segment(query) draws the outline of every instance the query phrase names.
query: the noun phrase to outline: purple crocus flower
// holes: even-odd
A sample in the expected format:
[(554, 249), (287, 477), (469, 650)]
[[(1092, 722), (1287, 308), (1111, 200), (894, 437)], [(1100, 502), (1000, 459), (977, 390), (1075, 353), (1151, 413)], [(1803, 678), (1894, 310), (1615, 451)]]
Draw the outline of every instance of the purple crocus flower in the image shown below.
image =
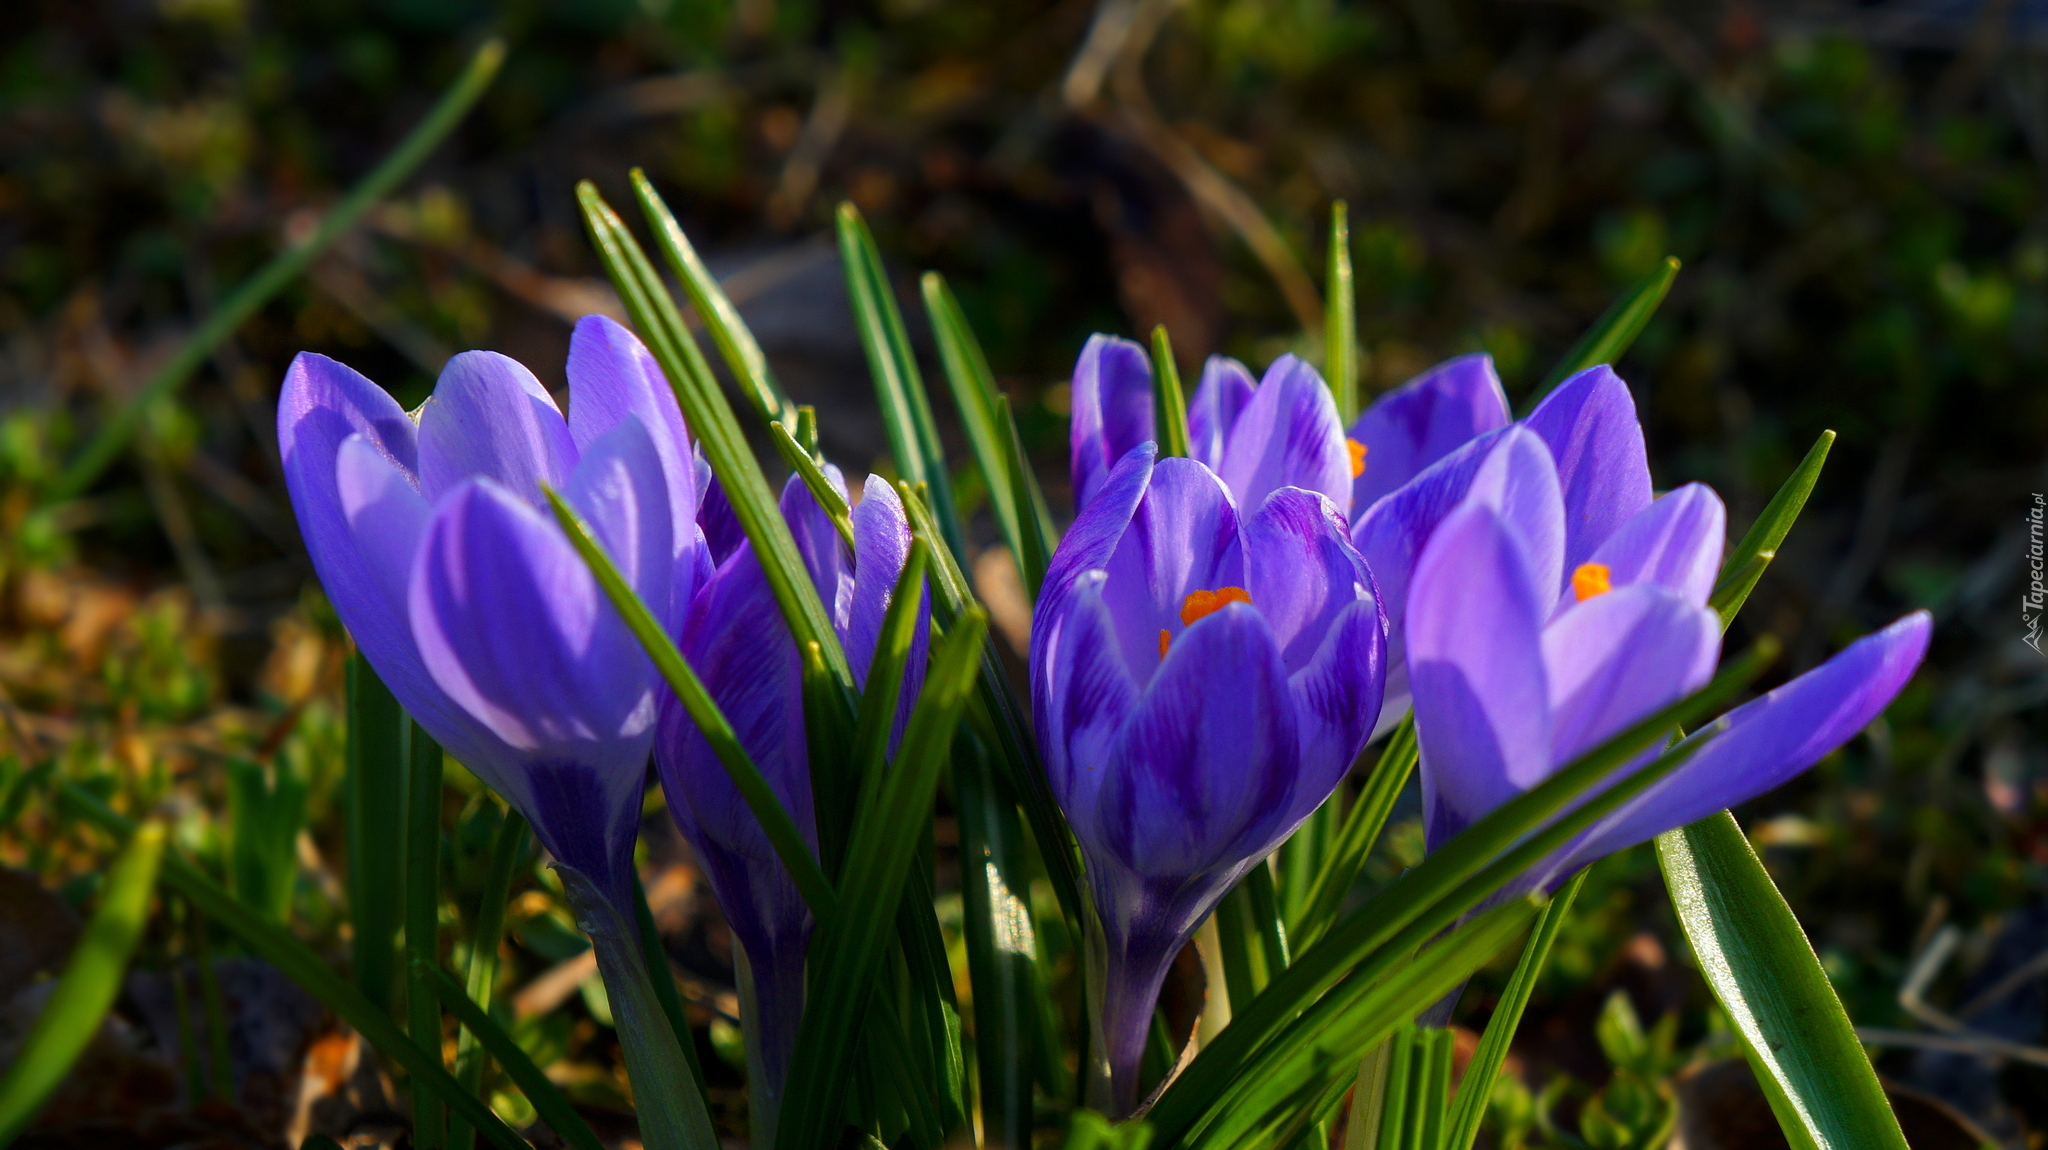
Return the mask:
[(1034, 618), (1030, 653), (1034, 714), (1051, 786), (1085, 854), (1098, 928), (1089, 948), (1102, 1001), (1095, 1015), (1108, 1073), (1098, 1079), (1096, 1103), (1120, 1118), (1135, 1109), (1139, 1060), (1161, 982), (1170, 961), (1229, 887), (1290, 834), (1339, 785), (1380, 707), (1385, 622), (1368, 571), (1347, 540), (1344, 518), (1327, 495), (1283, 486), (1246, 514), (1217, 473), (1194, 458), (1158, 459), (1148, 442), (1133, 449), (1108, 472), (1053, 556)]
[(1511, 418), (1507, 400), (1490, 356), (1482, 353), (1457, 357), (1434, 367), (1376, 399), (1352, 425), (1347, 445), (1353, 460), (1351, 515), (1356, 519), (1382, 497), (1406, 484), (1425, 468), (1477, 437), (1506, 425)]
[[(782, 1091), (803, 1006), (805, 955), (813, 921), (797, 887), (726, 771), (678, 700), (670, 695), (661, 709), (655, 755), (672, 816), (698, 855), (745, 959), (751, 1074), (759, 1142)], [(801, 684), (801, 658), (751, 545), (742, 538), (686, 608), (679, 626), (679, 647), (814, 850), (817, 846)], [(902, 503), (889, 483), (871, 475), (851, 516), (855, 543), (850, 553), (810, 490), (793, 476), (784, 488), (780, 507), (845, 649), (857, 683), (865, 685), (885, 615), (911, 545), (911, 534)], [(898, 709), (898, 736), (923, 680), (929, 620), (921, 614)], [(844, 494), (845, 486), (837, 469), (827, 464), (825, 473)]]
[[(1376, 736), (1397, 723), (1409, 710), (1409, 664), (1405, 620), (1412, 576), (1419, 556), (1442, 521), (1472, 493), (1490, 453), (1510, 434), (1531, 434), (1547, 448), (1564, 511), (1557, 544), (1565, 572), (1586, 561), (1625, 522), (1651, 504), (1652, 490), (1644, 439), (1627, 385), (1605, 365), (1584, 370), (1561, 383), (1524, 421), (1481, 434), (1423, 469), (1414, 479), (1357, 512), (1351, 540), (1371, 568), (1385, 597), (1390, 627), (1386, 705), (1381, 712)], [(1488, 483), (1505, 484), (1526, 473), (1496, 468), (1486, 473)], [(1529, 493), (1519, 487), (1491, 492), (1493, 500), (1519, 500)]]
[[(1699, 688), (1711, 677), (1722, 647), (1719, 617), (1706, 605), (1722, 553), (1726, 517), (1718, 498), (1699, 484), (1674, 490), (1618, 524), (1589, 554), (1573, 556), (1568, 481), (1542, 436), (1516, 427), (1498, 438), (1479, 460), (1466, 496), (1437, 525), (1416, 564), (1407, 598), (1406, 624), (1428, 843), (1431, 849), (1627, 726)], [(1515, 890), (1553, 887), (1581, 865), (1775, 788), (1843, 743), (1886, 707), (1918, 666), (1929, 639), (1930, 617), (1919, 611), (1853, 644), (1824, 665), (1723, 717), (1691, 738), (1710, 739), (1690, 760), (1527, 873)]]
[[(1343, 512), (1349, 509), (1353, 471), (1340, 420), (1328, 388), (1314, 368), (1293, 355), (1283, 355), (1269, 367), (1263, 381), (1255, 385), (1245, 365), (1226, 357), (1210, 356), (1188, 408), (1190, 454), (1221, 478), (1240, 507), (1258, 507), (1272, 491), (1291, 486), (1324, 494)], [(1102, 489), (1112, 468), (1138, 444), (1155, 439), (1150, 359), (1133, 341), (1097, 334), (1086, 343), (1072, 376), (1071, 473), (1077, 513), (1085, 509)]]
[(613, 321), (592, 315), (576, 325), (567, 368), (572, 402), (567, 420), (538, 380), (519, 363), (491, 352), (466, 352), (448, 362), (430, 399), (412, 416), (365, 377), (326, 357), (303, 352), (290, 367), (280, 398), (278, 432), (288, 489), (317, 574), (362, 654), (409, 712), (444, 748), (523, 813), (546, 848), (631, 919), (632, 848), (659, 697), (654, 669), (546, 509), (543, 486), (559, 490), (593, 528), (641, 597), (663, 614), (692, 591), (703, 567), (701, 535), (693, 523), (698, 493), (687, 431), (659, 368), (634, 336)]

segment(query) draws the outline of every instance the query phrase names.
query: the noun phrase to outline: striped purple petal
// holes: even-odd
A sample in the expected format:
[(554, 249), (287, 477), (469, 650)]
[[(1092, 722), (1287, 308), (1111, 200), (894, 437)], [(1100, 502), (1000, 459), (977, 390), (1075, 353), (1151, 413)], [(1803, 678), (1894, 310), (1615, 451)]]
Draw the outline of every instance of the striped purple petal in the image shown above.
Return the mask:
[(1478, 436), (1506, 425), (1511, 419), (1508, 404), (1490, 356), (1480, 353), (1448, 360), (1379, 397), (1354, 423), (1349, 437), (1365, 450), (1362, 469), (1352, 482), (1351, 514), (1357, 517), (1380, 498), (1397, 489), (1432, 464)]
[(1154, 439), (1150, 365), (1144, 348), (1131, 341), (1100, 334), (1091, 337), (1078, 358), (1071, 381), (1070, 467), (1076, 511), (1087, 508), (1113, 466), (1138, 444)]

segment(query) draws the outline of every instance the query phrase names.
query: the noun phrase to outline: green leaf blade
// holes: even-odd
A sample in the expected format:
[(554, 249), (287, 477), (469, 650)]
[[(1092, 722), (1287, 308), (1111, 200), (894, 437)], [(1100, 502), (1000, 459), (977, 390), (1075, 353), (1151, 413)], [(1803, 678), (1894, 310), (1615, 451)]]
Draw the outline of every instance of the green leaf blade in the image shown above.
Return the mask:
[(1704, 976), (1744, 1042), (1789, 1137), (1803, 1137), (1822, 1150), (1877, 1147), (1904, 1150), (1907, 1145), (1883, 1089), (1828, 978), (1798, 922), (1731, 815), (1725, 812), (1658, 837), (1658, 856), (1672, 900)]
[(1708, 604), (1719, 613), (1724, 631), (1731, 624), (1797, 520), (1818, 479), (1836, 436), (1835, 431), (1825, 430), (1763, 510), (1744, 537), (1730, 550)]
[(1617, 362), (1645, 328), (1668, 293), (1681, 267), (1677, 257), (1667, 256), (1656, 268), (1622, 294), (1552, 368), (1526, 402), (1531, 408), (1566, 378), (1594, 365)]

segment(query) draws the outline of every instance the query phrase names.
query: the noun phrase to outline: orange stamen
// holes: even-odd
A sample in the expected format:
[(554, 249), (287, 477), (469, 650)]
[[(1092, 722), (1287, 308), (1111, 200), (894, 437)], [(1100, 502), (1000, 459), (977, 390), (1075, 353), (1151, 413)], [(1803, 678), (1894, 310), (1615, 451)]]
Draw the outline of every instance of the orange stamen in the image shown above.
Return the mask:
[(1230, 602), (1252, 602), (1249, 594), (1243, 587), (1224, 587), (1214, 591), (1196, 590), (1186, 596), (1179, 613), (1184, 626), (1190, 626), (1195, 622), (1221, 609)]
[(1354, 439), (1347, 438), (1346, 444), (1350, 457), (1351, 474), (1354, 479), (1360, 476), (1365, 469), (1365, 462), (1369, 447)]
[(1576, 601), (1580, 602), (1611, 591), (1610, 570), (1605, 564), (1589, 562), (1581, 565), (1574, 570), (1572, 577), (1572, 585)]
[(1162, 659), (1166, 656), (1170, 642), (1170, 633), (1165, 629), (1161, 629), (1159, 633), (1159, 654)]

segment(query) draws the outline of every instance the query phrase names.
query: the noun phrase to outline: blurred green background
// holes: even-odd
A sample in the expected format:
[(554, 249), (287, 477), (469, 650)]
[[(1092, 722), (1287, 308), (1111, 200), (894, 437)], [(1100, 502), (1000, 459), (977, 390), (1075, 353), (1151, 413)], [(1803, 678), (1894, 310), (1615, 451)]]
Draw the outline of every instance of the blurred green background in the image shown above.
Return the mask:
[[(0, 7), (0, 673), (10, 751), (0, 769), (0, 860), (83, 902), (105, 849), (30, 800), (34, 771), (65, 771), (135, 806), (184, 795), (186, 845), (227, 858), (228, 760), (255, 762), (307, 808), (300, 888), (284, 912), (321, 938), (337, 929), (318, 877), (339, 847), (332, 802), (342, 637), (314, 588), (277, 475), (272, 404), (289, 357), (304, 348), (335, 356), (417, 403), (450, 353), (479, 346), (514, 354), (556, 388), (574, 316), (617, 307), (583, 238), (571, 188), (586, 176), (622, 203), (630, 167), (646, 168), (737, 300), (796, 400), (818, 406), (826, 452), (847, 468), (888, 465), (828, 228), (832, 207), (850, 198), (872, 221), (906, 301), (917, 270), (944, 271), (988, 350), (1057, 504), (1065, 490), (1065, 374), (1088, 333), (1170, 327), (1186, 369), (1212, 351), (1263, 362), (1314, 345), (1330, 201), (1350, 202), (1367, 389), (1384, 389), (1447, 356), (1483, 348), (1519, 398), (1620, 289), (1672, 253), (1686, 264), (1669, 300), (1621, 365), (1645, 420), (1658, 486), (1710, 482), (1741, 530), (1823, 428), (1841, 433), (1813, 502), (1731, 637), (1781, 636), (1790, 673), (1915, 606), (1939, 621), (1930, 663), (1884, 721), (1801, 780), (1741, 811), (1859, 1025), (1912, 1029), (1896, 998), (1912, 956), (1950, 924), (1965, 940), (1927, 993), (1950, 1006), (2011, 981), (1969, 1024), (2040, 1048), (2048, 929), (2048, 660), (2025, 644), (2026, 510), (2048, 482), (2048, 4), (2038, 0), (1464, 2), (1295, 0), (298, 0), (22, 0)], [(62, 463), (222, 296), (314, 221), (405, 132), (489, 33), (512, 43), (504, 72), (467, 121), (402, 188), (219, 350), (176, 400), (151, 409), (140, 448), (50, 521), (30, 517)], [(1616, 985), (1648, 1020), (1676, 1011), (1689, 1045), (1716, 1033), (1647, 852), (1635, 851), (1597, 871), (1526, 1028), (1529, 1081), (1606, 1075), (1591, 1020)], [(2011, 1146), (2048, 1127), (2048, 1069), (1898, 1046), (1880, 1054), (1887, 1075), (1945, 1098)], [(704, 979), (706, 1041), (715, 1044), (723, 928), (700, 906), (671, 949)], [(563, 956), (523, 936), (528, 974)]]

